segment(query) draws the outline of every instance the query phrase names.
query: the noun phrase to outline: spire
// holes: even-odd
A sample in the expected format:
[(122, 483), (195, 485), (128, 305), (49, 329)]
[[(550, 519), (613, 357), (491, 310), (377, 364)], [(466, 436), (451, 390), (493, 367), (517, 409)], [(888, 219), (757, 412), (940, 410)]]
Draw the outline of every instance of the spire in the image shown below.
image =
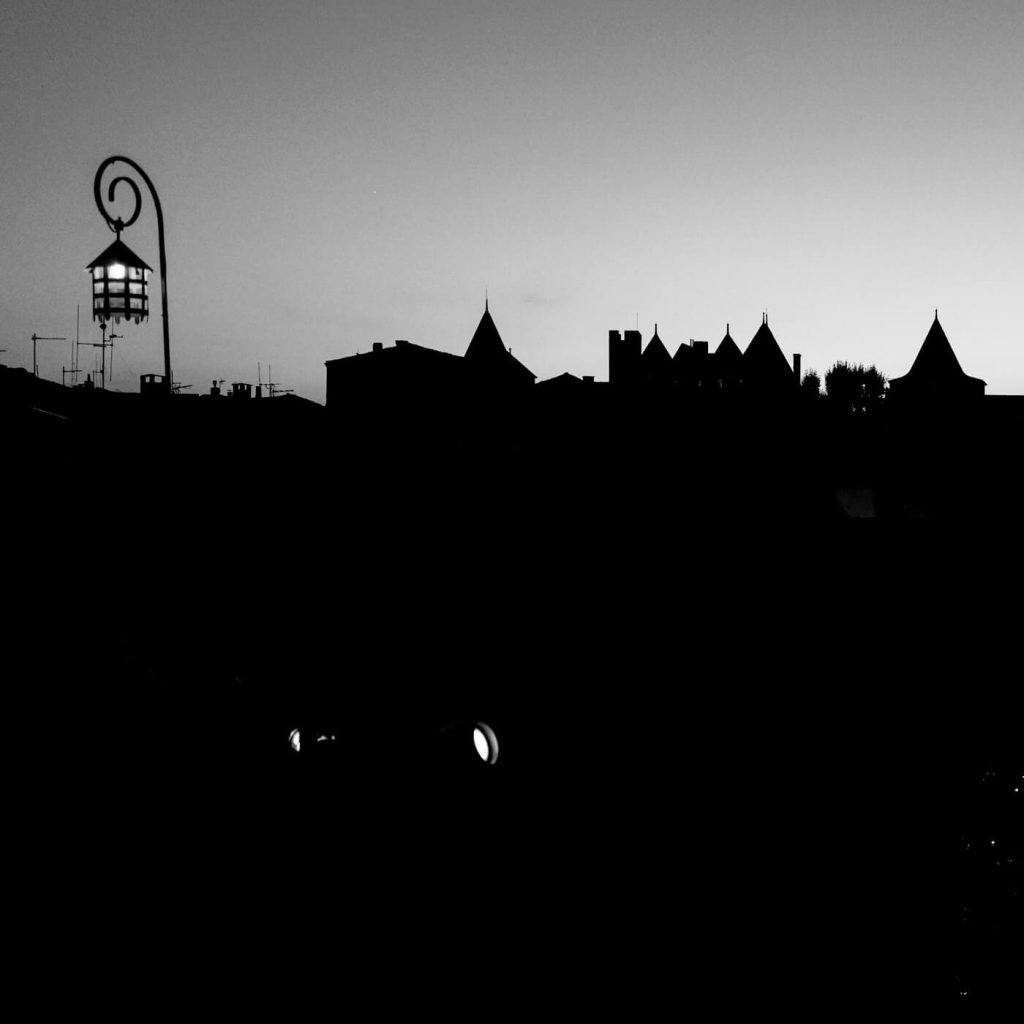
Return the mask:
[(485, 285), (485, 313), (489, 311), (488, 308), (488, 291)]
[(739, 348), (731, 337), (730, 330), (730, 325), (728, 322), (725, 335), (722, 339), (715, 352), (716, 361), (721, 365), (726, 366), (734, 365), (741, 357), (741, 352)]
[(788, 360), (784, 355), (767, 322), (767, 311), (762, 313), (762, 324), (743, 353), (744, 378), (755, 383), (785, 382), (792, 379), (793, 371)]
[(507, 380), (512, 382), (533, 383), (535, 375), (518, 361), (512, 354), (511, 348), (506, 347), (491, 316), (487, 305), (489, 296), (485, 295), (485, 310), (467, 349), (464, 358), (474, 366), (474, 372), (478, 371), (497, 380)]
[(657, 330), (657, 323), (653, 336), (641, 355), (642, 376), (668, 380), (671, 373), (672, 359), (659, 336)]
[(909, 372), (915, 377), (924, 377), (946, 379), (966, 376), (958, 360), (938, 319), (936, 309), (936, 317)]

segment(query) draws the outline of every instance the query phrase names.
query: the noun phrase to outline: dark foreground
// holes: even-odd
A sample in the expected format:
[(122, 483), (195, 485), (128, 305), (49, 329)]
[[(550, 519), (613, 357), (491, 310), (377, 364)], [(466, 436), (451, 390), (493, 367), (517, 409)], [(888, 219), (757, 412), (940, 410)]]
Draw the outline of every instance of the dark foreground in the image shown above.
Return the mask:
[[(226, 1009), (284, 997), (288, 1005), (470, 1014), (512, 1011), (647, 1013), (706, 1008), (829, 1014), (848, 1007), (929, 1009), (1020, 1003), (1020, 757), (1019, 542), (1008, 527), (944, 522), (852, 523), (812, 517), (678, 515), (646, 493), (608, 483), (597, 505), (564, 484), (503, 490), (495, 472), (441, 488), (378, 474), (346, 478), (345, 488), (187, 489), (137, 477), (110, 487), (22, 475), (8, 558), (5, 679), (17, 749), (15, 832), (37, 907), (30, 931), (39, 948), (72, 950), (80, 992), (111, 992), (143, 1011), (217, 990)], [(494, 766), (446, 745), (444, 726), (480, 720), (495, 728), (501, 751)], [(69, 512), (118, 538), (115, 558), (64, 549)], [(298, 755), (287, 744), (294, 727), (307, 739)]]

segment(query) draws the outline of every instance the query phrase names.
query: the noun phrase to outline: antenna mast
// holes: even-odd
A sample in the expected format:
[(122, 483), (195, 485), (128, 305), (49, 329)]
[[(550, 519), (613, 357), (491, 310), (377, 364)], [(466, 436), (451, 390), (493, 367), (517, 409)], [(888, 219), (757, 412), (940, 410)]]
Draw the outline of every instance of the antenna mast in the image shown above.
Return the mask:
[(37, 336), (34, 332), (31, 337), (33, 344), (33, 375), (38, 379), (38, 370), (36, 344), (38, 340), (52, 340), (59, 341), (68, 340), (64, 337), (49, 337)]
[(282, 388), (276, 383), (272, 381), (272, 364), (268, 364), (268, 380), (267, 384), (269, 391), (269, 397), (273, 398), (279, 395), (293, 393), (294, 389), (289, 388), (287, 389)]
[[(107, 347), (113, 348), (113, 339), (122, 337), (124, 336), (116, 335), (112, 330), (108, 340), (106, 333), (107, 325), (105, 321), (100, 322), (102, 337), (101, 343), (92, 343), (86, 342), (80, 344), (95, 348), (101, 348), (103, 358), (102, 365), (99, 371), (101, 378), (101, 388), (105, 391), (106, 381), (106, 370), (105, 351)], [(98, 372), (97, 371), (94, 358), (94, 373)]]

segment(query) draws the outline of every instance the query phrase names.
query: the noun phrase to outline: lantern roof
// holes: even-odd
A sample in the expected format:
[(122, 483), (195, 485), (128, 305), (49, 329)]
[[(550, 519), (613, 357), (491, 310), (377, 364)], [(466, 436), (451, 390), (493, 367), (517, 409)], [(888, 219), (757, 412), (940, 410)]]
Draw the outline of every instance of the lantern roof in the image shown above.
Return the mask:
[(118, 238), (84, 269), (91, 270), (98, 266), (104, 266), (114, 263), (120, 263), (129, 266), (146, 269), (152, 271), (151, 267)]

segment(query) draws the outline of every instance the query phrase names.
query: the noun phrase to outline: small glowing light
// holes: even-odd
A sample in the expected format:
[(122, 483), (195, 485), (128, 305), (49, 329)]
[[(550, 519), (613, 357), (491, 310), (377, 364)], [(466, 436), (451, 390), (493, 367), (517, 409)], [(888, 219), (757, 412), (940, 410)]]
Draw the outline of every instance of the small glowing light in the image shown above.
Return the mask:
[(293, 729), (290, 734), (289, 738), (289, 742), (293, 750), (300, 752), (300, 733), (298, 729)]
[(126, 268), (123, 264), (113, 263), (108, 268), (108, 278), (117, 280), (124, 279), (126, 272)]
[(484, 761), (489, 757), (489, 751), (486, 739), (481, 730), (475, 729), (473, 735), (474, 744), (478, 754)]
[(475, 748), (480, 758), (488, 764), (494, 764), (498, 756), (498, 742), (494, 732), (489, 726), (482, 722), (477, 722), (474, 728), (473, 739)]

